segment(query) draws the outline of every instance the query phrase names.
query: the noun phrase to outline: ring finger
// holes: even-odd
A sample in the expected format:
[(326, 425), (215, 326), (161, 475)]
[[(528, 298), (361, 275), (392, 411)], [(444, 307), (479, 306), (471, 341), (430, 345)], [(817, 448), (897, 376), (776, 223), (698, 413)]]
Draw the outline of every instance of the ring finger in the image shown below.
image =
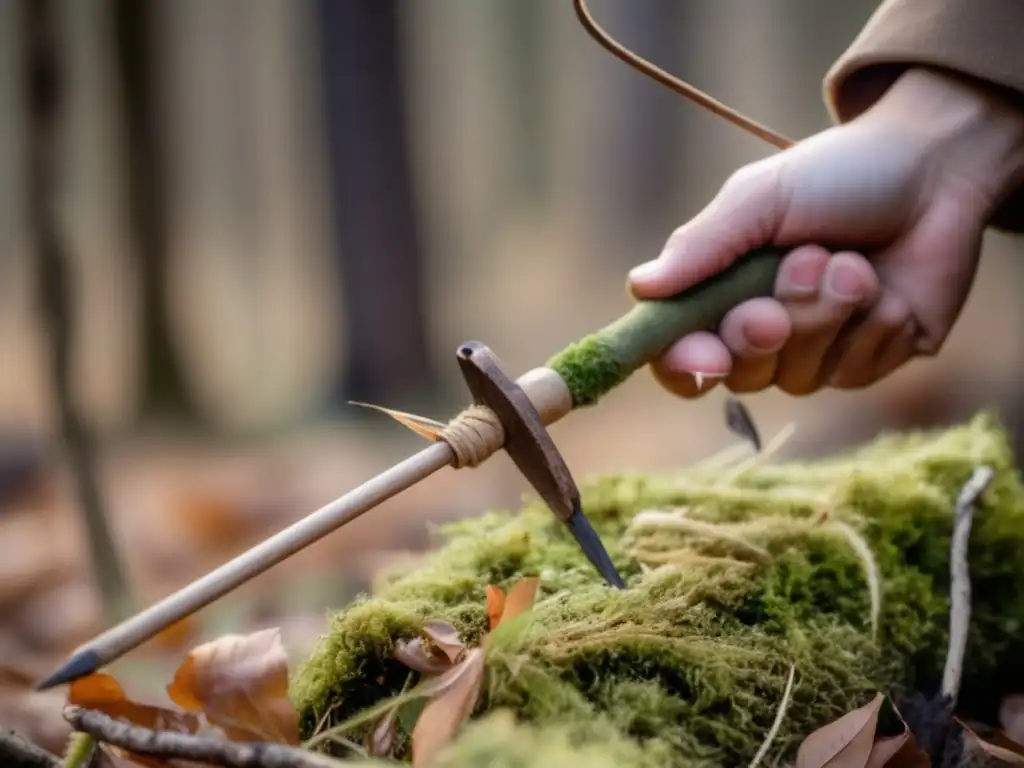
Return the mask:
[(827, 355), (828, 362), (823, 367), (828, 373), (830, 386), (839, 389), (854, 389), (866, 387), (874, 381), (880, 356), (893, 338), (899, 334), (911, 316), (910, 308), (901, 295), (889, 292), (885, 294), (870, 311), (864, 320), (853, 328), (848, 336), (833, 346)]
[(851, 252), (838, 252), (829, 259), (817, 298), (812, 301), (799, 298), (793, 301), (784, 301), (792, 319), (793, 327), (792, 340), (780, 352), (775, 382), (780, 389), (796, 396), (808, 394), (820, 388), (823, 382), (822, 368), (826, 354), (845, 324), (857, 309), (868, 309), (877, 299), (880, 287), (878, 279), (869, 262), (861, 255)]

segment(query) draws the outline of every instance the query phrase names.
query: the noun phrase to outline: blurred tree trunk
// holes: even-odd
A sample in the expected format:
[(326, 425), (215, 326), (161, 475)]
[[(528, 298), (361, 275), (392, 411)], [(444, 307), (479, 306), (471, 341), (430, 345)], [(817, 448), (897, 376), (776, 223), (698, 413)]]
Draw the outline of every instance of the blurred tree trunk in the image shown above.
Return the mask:
[(26, 181), (27, 213), (34, 255), (38, 263), (38, 299), (45, 332), (48, 336), (52, 381), (60, 435), (70, 463), (78, 506), (85, 530), (95, 576), (108, 622), (118, 622), (130, 609), (130, 590), (108, 519), (99, 470), (99, 458), (87, 422), (76, 401), (72, 361), (76, 340), (74, 319), (76, 294), (71, 255), (59, 216), (60, 184), (66, 175), (67, 101), (67, 48), (62, 32), (56, 0), (24, 0), (25, 64), (25, 93), (28, 173)]
[(398, 35), (398, 8), (395, 0), (318, 0), (317, 26), (320, 31), (334, 244), (342, 278), (347, 350), (335, 398), (394, 403), (431, 398), (437, 385), (426, 344), (423, 277), (423, 246), (418, 231)]
[(159, 101), (155, 39), (157, 6), (153, 0), (113, 0), (117, 69), (122, 101), (127, 177), (128, 216), (132, 246), (141, 274), (142, 323), (141, 410), (143, 417), (172, 416), (179, 420), (198, 421), (198, 411), (191, 397), (182, 361), (176, 351), (169, 322), (170, 312), (165, 285), (169, 247), (165, 159)]
[(547, 157), (548, 145), (546, 130), (549, 117), (544, 98), (545, 72), (553, 63), (544, 44), (543, 36), (545, 19), (541, 5), (549, 0), (516, 0), (516, 2), (499, 2), (494, 9), (502, 33), (498, 37), (504, 64), (503, 98), (511, 103), (510, 113), (514, 116), (515, 130), (510, 132), (512, 147), (509, 151), (514, 188), (512, 203), (541, 208), (548, 204), (550, 194)]
[[(681, 110), (689, 109), (680, 97), (602, 50), (594, 66), (593, 77), (600, 94), (595, 122), (584, 129), (596, 133), (595, 157), (602, 182), (593, 188), (598, 210), (593, 225), (602, 229), (601, 237), (617, 245), (612, 264), (627, 268), (656, 254), (670, 230), (679, 224), (675, 202), (679, 169), (673, 161), (685, 139), (678, 116)], [(612, 37), (640, 56), (675, 74), (683, 70), (687, 52), (681, 41), (693, 11), (690, 4), (669, 0), (618, 0), (614, 2), (592, 3), (592, 14)], [(638, 247), (644, 250), (639, 254), (633, 249)]]

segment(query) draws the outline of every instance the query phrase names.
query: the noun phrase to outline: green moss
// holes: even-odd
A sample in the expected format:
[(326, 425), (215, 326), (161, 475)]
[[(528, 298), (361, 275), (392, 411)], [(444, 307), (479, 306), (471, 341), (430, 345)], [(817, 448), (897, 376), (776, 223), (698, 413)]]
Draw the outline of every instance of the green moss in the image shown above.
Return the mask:
[[(584, 483), (584, 505), (630, 588), (621, 591), (605, 588), (563, 528), (542, 505), (530, 501), (519, 512), (492, 512), (447, 526), (445, 545), (417, 567), (395, 575), (340, 613), (294, 680), (293, 693), (308, 737), (326, 712), (325, 723), (338, 722), (401, 690), (409, 671), (390, 658), (396, 639), (412, 636), (426, 618), (448, 619), (474, 644), (486, 629), (485, 592), (488, 583), (508, 588), (524, 575), (540, 575), (541, 585), (532, 620), (522, 632), (488, 651), (486, 680), (477, 714), (448, 753), (447, 765), (559, 765), (586, 760), (588, 765), (730, 766), (748, 763), (770, 727), (792, 664), (796, 669), (793, 697), (772, 753), (791, 756), (805, 734), (883, 691), (895, 697), (912, 689), (932, 693), (941, 677), (948, 623), (948, 549), (956, 495), (977, 464), (989, 464), (998, 472), (976, 515), (970, 551), (974, 602), (961, 701), (976, 708), (1024, 685), (1024, 632), (1024, 489), (1012, 464), (1008, 440), (991, 418), (982, 414), (966, 425), (935, 435), (886, 436), (851, 454), (822, 461), (716, 469), (702, 465), (660, 477), (621, 474)], [(876, 636), (865, 562), (842, 531), (855, 530), (870, 549), (881, 577), (881, 601)], [(685, 510), (682, 524), (660, 522), (644, 510)]]
[(595, 404), (601, 396), (620, 385), (633, 373), (633, 369), (620, 363), (616, 358), (614, 348), (595, 334), (586, 337), (570, 345), (548, 361), (547, 365), (558, 373), (565, 382), (572, 398), (574, 408), (585, 407)]

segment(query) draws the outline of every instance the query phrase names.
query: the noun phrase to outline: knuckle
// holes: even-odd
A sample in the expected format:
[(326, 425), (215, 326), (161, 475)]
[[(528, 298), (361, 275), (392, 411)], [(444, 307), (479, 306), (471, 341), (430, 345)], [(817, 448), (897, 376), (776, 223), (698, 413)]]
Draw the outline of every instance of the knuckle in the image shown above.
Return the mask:
[(762, 162), (756, 162), (742, 166), (731, 173), (727, 178), (722, 186), (723, 192), (733, 192), (747, 188), (753, 183), (762, 178), (765, 172), (764, 166)]
[(780, 375), (776, 377), (776, 384), (779, 389), (790, 396), (799, 397), (807, 396), (816, 392), (821, 388), (820, 384), (816, 377), (784, 375)]
[(744, 373), (731, 375), (725, 380), (724, 385), (730, 392), (737, 394), (750, 394), (764, 391), (772, 385), (772, 377), (766, 374), (756, 375), (751, 375)]
[(909, 305), (903, 297), (897, 294), (891, 294), (883, 297), (876, 306), (870, 317), (871, 322), (886, 330), (898, 330), (906, 325), (911, 318), (911, 310)]

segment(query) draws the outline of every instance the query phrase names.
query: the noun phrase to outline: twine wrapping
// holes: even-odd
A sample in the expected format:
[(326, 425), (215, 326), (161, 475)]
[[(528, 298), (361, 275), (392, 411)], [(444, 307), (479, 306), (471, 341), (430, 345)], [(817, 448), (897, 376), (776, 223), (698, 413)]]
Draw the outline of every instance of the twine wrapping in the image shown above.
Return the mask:
[(455, 456), (453, 465), (456, 469), (477, 466), (503, 447), (506, 437), (504, 428), (495, 412), (484, 405), (472, 405), (461, 412), (446, 425), (438, 434), (438, 438), (450, 446)]

